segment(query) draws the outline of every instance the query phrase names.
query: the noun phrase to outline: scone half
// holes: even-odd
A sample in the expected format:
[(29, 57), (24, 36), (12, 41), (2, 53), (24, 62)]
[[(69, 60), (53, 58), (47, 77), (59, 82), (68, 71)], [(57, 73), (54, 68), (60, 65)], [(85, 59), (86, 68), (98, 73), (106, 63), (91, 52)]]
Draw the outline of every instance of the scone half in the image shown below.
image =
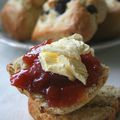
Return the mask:
[[(37, 101), (37, 105), (40, 111), (47, 113), (54, 114), (59, 114), (57, 115), (62, 114), (67, 114), (76, 110), (82, 107), (95, 97), (100, 89), (104, 84), (106, 81), (108, 77), (108, 71), (109, 71), (107, 67), (104, 66), (102, 69), (102, 73), (103, 72), (100, 78), (99, 79), (99, 83), (95, 86), (90, 87), (85, 90), (83, 94), (84, 94), (84, 96), (78, 100), (78, 102), (69, 107), (60, 107), (62, 108), (57, 107), (53, 108), (55, 107), (49, 107), (47, 102), (43, 99), (40, 99), (35, 96), (30, 96), (30, 99), (33, 99), (36, 103)], [(24, 92), (23, 90), (22, 92)]]
[(53, 114), (67, 114), (76, 110), (82, 107), (83, 106), (96, 96), (96, 95), (100, 89), (104, 84), (106, 81), (108, 77), (109, 68), (101, 63), (100, 62), (100, 61), (95, 58), (94, 55), (93, 49), (83, 42), (81, 36), (77, 34), (74, 35), (69, 37), (66, 37), (58, 41), (54, 42), (47, 41), (47, 43), (44, 43), (40, 45), (33, 47), (28, 53), (21, 57), (16, 60), (12, 63), (7, 66), (7, 69), (10, 74), (11, 78), (11, 83), (12, 85), (17, 87), (20, 91), (38, 103), (38, 107), (41, 111)]
[(38, 103), (34, 100), (33, 99), (29, 99), (28, 108), (29, 106), (29, 111), (32, 116), (35, 120), (116, 120), (117, 118), (117, 114), (120, 114), (120, 89), (110, 86), (104, 86), (98, 93), (96, 97), (89, 103), (80, 109), (71, 113), (70, 113), (66, 115), (55, 115), (49, 114), (45, 112), (42, 112), (39, 108), (39, 103)]

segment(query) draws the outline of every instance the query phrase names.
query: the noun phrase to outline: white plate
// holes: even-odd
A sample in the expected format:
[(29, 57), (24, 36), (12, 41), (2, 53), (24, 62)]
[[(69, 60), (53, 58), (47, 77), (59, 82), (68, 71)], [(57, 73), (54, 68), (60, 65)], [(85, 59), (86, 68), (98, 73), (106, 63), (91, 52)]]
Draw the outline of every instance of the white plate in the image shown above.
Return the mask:
[[(1, 28), (0, 33), (0, 43), (11, 46), (12, 47), (13, 47), (26, 50), (30, 49), (34, 44), (35, 46), (35, 43), (29, 41), (27, 42), (20, 42), (13, 39), (12, 39), (5, 34), (2, 30)], [(105, 41), (94, 43), (89, 44), (96, 50), (100, 50), (112, 47), (120, 44), (120, 38), (116, 38), (118, 39), (108, 40), (110, 41)]]
[[(3, 31), (1, 24), (0, 27), (0, 43), (13, 47), (21, 49), (28, 50), (33, 46), (38, 43), (32, 42), (30, 40), (25, 42), (21, 42), (13, 39), (7, 35), (8, 34), (4, 32), (4, 29)], [(115, 39), (111, 40), (107, 41), (109, 40), (106, 41), (104, 40), (100, 42), (101, 41), (94, 43), (96, 42), (91, 42), (90, 45), (96, 50), (100, 50), (108, 48), (119, 45), (120, 43), (120, 38)]]

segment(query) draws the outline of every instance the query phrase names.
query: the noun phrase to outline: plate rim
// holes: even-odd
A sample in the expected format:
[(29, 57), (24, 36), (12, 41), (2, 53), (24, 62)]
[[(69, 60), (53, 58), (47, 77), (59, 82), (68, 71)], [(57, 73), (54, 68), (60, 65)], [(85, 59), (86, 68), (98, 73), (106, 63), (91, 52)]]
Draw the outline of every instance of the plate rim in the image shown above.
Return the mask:
[[(13, 39), (11, 39), (2, 35), (1, 33), (0, 35), (0, 43), (5, 44), (3, 45), (7, 45), (11, 47), (25, 50), (28, 50), (36, 44), (30, 43), (24, 43), (17, 41), (16, 41)], [(93, 47), (96, 51), (110, 48), (115, 46), (120, 45), (120, 38), (115, 38), (117, 39), (106, 41), (107, 42), (102, 42), (95, 45), (92, 45), (91, 43), (91, 47)]]

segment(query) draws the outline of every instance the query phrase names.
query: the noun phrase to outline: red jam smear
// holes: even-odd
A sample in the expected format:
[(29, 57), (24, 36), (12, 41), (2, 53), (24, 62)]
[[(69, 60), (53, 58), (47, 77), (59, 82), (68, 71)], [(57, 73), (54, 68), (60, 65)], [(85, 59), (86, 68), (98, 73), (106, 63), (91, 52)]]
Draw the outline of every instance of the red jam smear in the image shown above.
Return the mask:
[(68, 79), (67, 77), (53, 73), (49, 72), (45, 72), (42, 68), (38, 58), (40, 52), (41, 46), (52, 43), (50, 42), (52, 41), (48, 41), (41, 44), (32, 48), (28, 53), (23, 56), (23, 60), (27, 65), (28, 66), (27, 69), (21, 71), (11, 76), (11, 83), (12, 85), (22, 89), (24, 89), (32, 93), (42, 94), (50, 106), (61, 107), (66, 107), (76, 103), (81, 97), (81, 100), (84, 95), (84, 91), (85, 93), (86, 88), (90, 87), (93, 85), (98, 83), (100, 75), (101, 75), (101, 66), (99, 60), (92, 56), (91, 53), (85, 55), (81, 55), (82, 62), (84, 63), (87, 69), (89, 75), (87, 80), (87, 84), (85, 85), (84, 85), (78, 80), (77, 79), (73, 82), (69, 80)]

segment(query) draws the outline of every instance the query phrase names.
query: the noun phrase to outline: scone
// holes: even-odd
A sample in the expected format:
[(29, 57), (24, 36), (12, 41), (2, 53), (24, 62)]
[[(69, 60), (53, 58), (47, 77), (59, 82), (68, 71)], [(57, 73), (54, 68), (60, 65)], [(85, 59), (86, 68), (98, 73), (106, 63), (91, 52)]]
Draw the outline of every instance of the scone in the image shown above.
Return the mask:
[(82, 108), (78, 110), (73, 112), (66, 115), (55, 115), (49, 114), (40, 110), (38, 106), (39, 106), (39, 102), (38, 104), (37, 101), (30, 99), (29, 98), (28, 108), (29, 106), (29, 111), (32, 116), (35, 120), (117, 120), (117, 113), (119, 116), (120, 112), (120, 89), (114, 87), (108, 86), (104, 86), (98, 93), (96, 97), (89, 103)]
[(42, 6), (46, 0), (27, 0), (31, 2), (31, 4), (35, 6), (36, 7), (42, 7)]
[(41, 10), (41, 7), (43, 3), (46, 0), (41, 0), (42, 1), (40, 2), (39, 2), (38, 6), (36, 5), (38, 1), (40, 1), (40, 0), (35, 0), (36, 1), (30, 0), (8, 0), (8, 1), (5, 5), (3, 9), (1, 14), (2, 24), (4, 28), (4, 30), (10, 34), (14, 39), (19, 40), (27, 40), (31, 38), (32, 34), (34, 28), (39, 15)]
[(93, 39), (98, 40), (106, 40), (106, 39), (108, 40), (114, 38), (120, 37), (120, 0), (105, 0), (109, 9), (108, 8), (108, 13), (106, 18), (104, 22), (101, 24), (100, 25), (98, 28), (97, 32), (94, 37)]
[(103, 86), (107, 79), (109, 70), (107, 66), (103, 65), (94, 55), (94, 50), (89, 46), (82, 41), (82, 37), (78, 34), (69, 37), (65, 37), (55, 42), (51, 42), (50, 40), (32, 48), (31, 49), (30, 51), (7, 66), (7, 69), (10, 74), (10, 76), (11, 84), (19, 89), (22, 93), (26, 94), (29, 98), (35, 100), (33, 101), (37, 101), (39, 109), (44, 112), (54, 114), (67, 114), (76, 110), (80, 108), (90, 101), (90, 100), (94, 98), (102, 86)]
[(62, 38), (62, 37), (71, 35), (74, 33), (78, 33), (82, 35), (84, 39), (84, 41), (87, 41), (91, 39), (95, 33), (97, 29), (98, 24), (102, 23), (104, 20), (107, 12), (107, 8), (106, 4), (104, 0), (49, 0), (44, 4), (43, 8), (43, 12), (40, 16), (33, 33), (32, 38), (34, 40), (42, 42), (43, 41), (49, 39), (56, 40)]

